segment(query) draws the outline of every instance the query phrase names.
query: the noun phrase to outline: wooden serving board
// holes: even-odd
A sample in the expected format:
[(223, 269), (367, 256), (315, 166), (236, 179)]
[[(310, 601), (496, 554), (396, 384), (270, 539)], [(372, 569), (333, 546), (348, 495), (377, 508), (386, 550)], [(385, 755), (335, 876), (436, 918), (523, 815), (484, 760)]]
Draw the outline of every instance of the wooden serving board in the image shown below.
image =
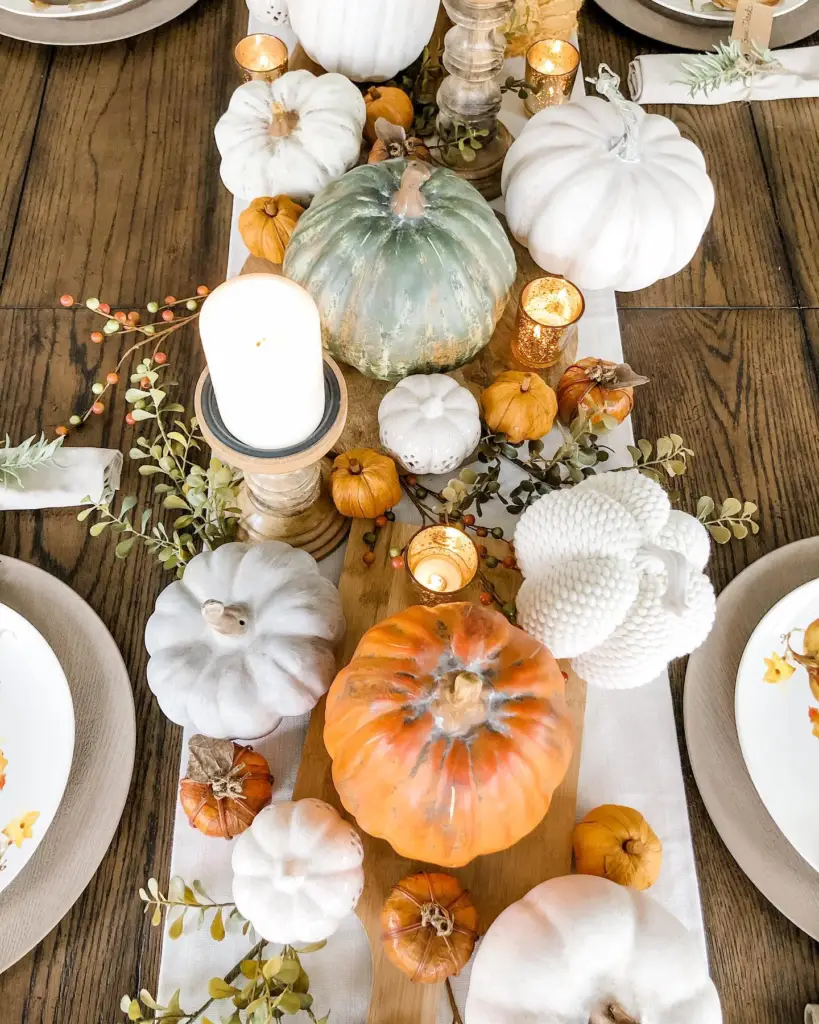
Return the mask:
[[(578, 735), (575, 751), (564, 782), (555, 793), (549, 813), (534, 831), (509, 850), (478, 858), (465, 867), (450, 871), (470, 890), (479, 913), (481, 929), (485, 930), (503, 909), (541, 881), (570, 873), (571, 865), (571, 835), (575, 822), (578, 772), (586, 694), (585, 682), (569, 671), (567, 697)], [(369, 836), (359, 828), (364, 847), (365, 887), (356, 911), (368, 935), (373, 959), (373, 985), (367, 1024), (434, 1024), (442, 986), (413, 983), (387, 961), (382, 949), (379, 918), (381, 907), (392, 886), (404, 876), (426, 868), (442, 869), (398, 856), (386, 842)], [(367, 550), (361, 536), (371, 527), (367, 521), (354, 520), (339, 590), (348, 628), (337, 658), (339, 666), (348, 664), (363, 633), (380, 620), (418, 602), (407, 573), (390, 567), (388, 551), (393, 547), (403, 548), (418, 526), (392, 522), (380, 531), (373, 566), (364, 566), (361, 555)], [(333, 805), (347, 820), (355, 821), (342, 807), (332, 781), (331, 762), (323, 742), (324, 698), (312, 714), (293, 798), (317, 797)], [(492, 578), (502, 599), (513, 599), (521, 578), (514, 570), (492, 570)], [(505, 544), (487, 539), (486, 544), (494, 554), (506, 554)]]

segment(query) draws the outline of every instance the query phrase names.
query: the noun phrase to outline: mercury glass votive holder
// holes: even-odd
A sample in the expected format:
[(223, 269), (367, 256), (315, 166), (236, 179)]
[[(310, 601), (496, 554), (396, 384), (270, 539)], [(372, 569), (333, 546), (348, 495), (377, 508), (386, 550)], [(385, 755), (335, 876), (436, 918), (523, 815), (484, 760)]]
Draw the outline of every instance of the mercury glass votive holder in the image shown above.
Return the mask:
[(555, 365), (575, 332), (585, 309), (585, 300), (579, 289), (567, 279), (556, 276), (548, 276), (530, 281), (522, 291), (519, 305), (516, 334), (511, 346), (512, 355), (520, 363), (528, 367), (542, 369)]
[(530, 92), (525, 99), (524, 104), (527, 115), (531, 116), (546, 107), (562, 104), (570, 98), (578, 70), (580, 59), (579, 51), (568, 41), (557, 39), (542, 39), (532, 44), (526, 55), (525, 80)]
[(262, 33), (256, 33), (243, 38), (234, 48), (234, 59), (242, 74), (245, 81), (255, 80), (269, 82), (273, 82), (288, 71), (288, 50), (286, 44), (276, 36)]
[(433, 605), (464, 599), (464, 592), (476, 578), (479, 562), (478, 551), (473, 541), (462, 531), (453, 526), (439, 524), (423, 528), (410, 539), (406, 552), (406, 562), (410, 577), (423, 605)]

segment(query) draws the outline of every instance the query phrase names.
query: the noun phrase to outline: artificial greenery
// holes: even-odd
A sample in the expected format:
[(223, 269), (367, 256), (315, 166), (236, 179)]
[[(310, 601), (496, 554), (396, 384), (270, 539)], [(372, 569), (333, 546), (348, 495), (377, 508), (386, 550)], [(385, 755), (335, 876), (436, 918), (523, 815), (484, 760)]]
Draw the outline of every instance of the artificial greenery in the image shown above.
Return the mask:
[(749, 532), (755, 535), (759, 532), (759, 524), (754, 517), (758, 511), (757, 506), (752, 502), (730, 497), (723, 500), (721, 504), (717, 503), (710, 496), (702, 496), (697, 503), (697, 518), (706, 528), (713, 539), (720, 544), (725, 544), (733, 538), (740, 540), (746, 539)]
[(699, 91), (705, 95), (724, 86), (739, 82), (746, 84), (756, 75), (763, 72), (780, 73), (785, 70), (770, 49), (762, 48), (754, 43), (749, 53), (743, 52), (737, 39), (728, 43), (722, 42), (717, 43), (712, 51), (697, 55), (689, 62), (682, 65), (684, 76), (681, 83), (687, 86), (693, 98)]
[(35, 471), (51, 463), (64, 438), (60, 436), (48, 441), (42, 433), (39, 439), (33, 435), (14, 448), (11, 443), (10, 437), (6, 435), (4, 444), (0, 445), (0, 486), (16, 486), (22, 488), (23, 484), (20, 474), (24, 471)]

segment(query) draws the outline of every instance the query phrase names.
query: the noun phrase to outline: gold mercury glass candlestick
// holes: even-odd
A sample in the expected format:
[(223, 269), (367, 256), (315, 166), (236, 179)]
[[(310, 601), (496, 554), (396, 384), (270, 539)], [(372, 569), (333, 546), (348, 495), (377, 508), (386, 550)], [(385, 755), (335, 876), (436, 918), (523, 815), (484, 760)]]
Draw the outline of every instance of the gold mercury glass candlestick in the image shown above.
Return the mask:
[(562, 104), (570, 98), (578, 70), (580, 58), (578, 50), (568, 41), (557, 39), (544, 39), (536, 42), (527, 50), (525, 80), (531, 91), (524, 102), (527, 115), (531, 116), (545, 107)]
[(462, 531), (453, 526), (433, 525), (422, 529), (414, 535), (407, 548), (406, 561), (410, 576), (420, 594), (421, 604), (432, 605), (463, 599), (463, 591), (473, 583), (478, 569), (478, 553), (474, 542)]
[(276, 36), (260, 33), (256, 33), (243, 38), (235, 47), (234, 58), (246, 81), (256, 80), (268, 82), (273, 82), (288, 71), (288, 50), (286, 44)]
[(534, 368), (547, 368), (557, 363), (562, 352), (569, 342), (585, 309), (585, 301), (579, 289), (564, 277), (548, 276), (533, 280), (526, 285), (521, 294), (516, 335), (511, 347), (513, 357), (523, 365)]

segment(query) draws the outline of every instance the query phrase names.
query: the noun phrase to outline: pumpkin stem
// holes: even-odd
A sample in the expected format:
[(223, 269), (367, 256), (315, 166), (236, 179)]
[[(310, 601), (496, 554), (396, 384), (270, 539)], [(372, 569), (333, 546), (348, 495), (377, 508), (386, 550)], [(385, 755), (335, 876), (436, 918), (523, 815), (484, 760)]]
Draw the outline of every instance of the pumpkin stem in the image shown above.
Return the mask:
[(452, 934), (454, 927), (454, 917), (447, 909), (437, 902), (429, 902), (421, 905), (421, 927), (432, 927), (438, 937), (443, 938)]
[(361, 462), (357, 459), (349, 459), (348, 467), (349, 471), (352, 475), (360, 475), (363, 470), (363, 466)]
[(275, 138), (283, 138), (289, 136), (294, 130), (298, 124), (299, 120), (299, 116), (296, 112), (286, 110), (280, 103), (273, 103), (271, 106), (272, 119), (267, 131), (269, 136)]
[(245, 773), (242, 765), (237, 765), (232, 767), (227, 774), (213, 777), (210, 783), (214, 797), (218, 800), (243, 798), (243, 785), (249, 773)]
[(279, 214), (279, 209), (277, 197), (271, 197), (265, 201), (263, 209), (265, 214), (270, 217), (275, 217)]
[(532, 374), (526, 373), (520, 385), (520, 393), (526, 393), (531, 389)]
[(439, 687), (438, 692), (431, 708), (432, 714), (440, 728), (451, 735), (462, 735), (468, 732), (474, 727), (485, 721), (486, 710), (483, 692), (484, 688), (482, 678), (473, 672), (463, 671), (452, 676), (446, 677), (443, 685)]
[(247, 609), (240, 605), (231, 606), (217, 600), (206, 600), (203, 604), (201, 610), (204, 621), (218, 633), (225, 636), (237, 636), (245, 634), (249, 627), (249, 614)]
[(606, 63), (601, 63), (598, 68), (598, 78), (586, 78), (595, 87), (597, 92), (611, 103), (623, 121), (624, 131), (623, 135), (613, 140), (609, 150), (626, 162), (636, 162), (640, 160), (640, 145), (638, 124), (643, 114), (642, 108), (637, 104), (625, 99), (619, 91), (620, 78)]
[(426, 200), (421, 191), (421, 186), (429, 180), (432, 174), (431, 169), (425, 164), (416, 160), (409, 162), (402, 174), (400, 185), (392, 197), (391, 206), (392, 211), (396, 216), (414, 219), (423, 216), (426, 206)]
[(629, 855), (634, 856), (642, 856), (646, 850), (646, 845), (641, 839), (628, 839), (623, 845), (624, 852)]
[(616, 1002), (612, 1002), (592, 1011), (590, 1015), (588, 1024), (641, 1024), (629, 1014)]

